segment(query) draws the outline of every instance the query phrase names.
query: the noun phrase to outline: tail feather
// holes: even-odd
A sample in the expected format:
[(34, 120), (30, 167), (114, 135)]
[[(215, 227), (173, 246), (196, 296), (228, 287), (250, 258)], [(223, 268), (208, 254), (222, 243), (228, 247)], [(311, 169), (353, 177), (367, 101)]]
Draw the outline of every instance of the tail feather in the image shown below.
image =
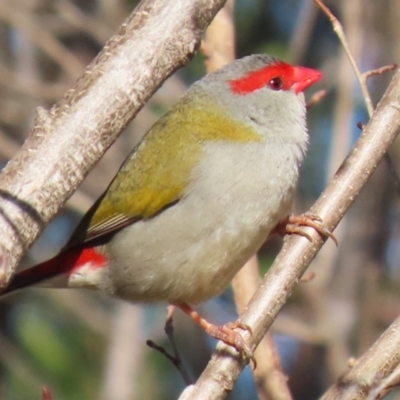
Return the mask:
[(29, 286), (38, 285), (52, 287), (66, 287), (68, 283), (68, 278), (70, 274), (76, 266), (79, 258), (82, 252), (82, 249), (70, 249), (69, 251), (63, 252), (48, 260), (33, 267), (17, 272), (7, 288), (0, 292), (0, 297), (15, 291)]

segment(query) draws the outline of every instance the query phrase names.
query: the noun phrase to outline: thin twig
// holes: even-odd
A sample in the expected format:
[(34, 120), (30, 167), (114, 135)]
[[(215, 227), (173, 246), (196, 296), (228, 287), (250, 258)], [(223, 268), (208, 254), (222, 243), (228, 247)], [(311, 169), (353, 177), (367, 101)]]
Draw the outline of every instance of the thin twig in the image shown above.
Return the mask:
[[(377, 75), (376, 71), (380, 71), (387, 72), (397, 67), (393, 64), (382, 67), (378, 69), (361, 73), (354, 58), (350, 49), (342, 26), (338, 19), (334, 16), (328, 7), (320, 0), (313, 0), (320, 8), (332, 23), (333, 29), (336, 33), (342, 45), (352, 67), (360, 86), (364, 99), (369, 116), (370, 118), (375, 110), (371, 99), (367, 85), (367, 78), (373, 75)], [(384, 157), (393, 183), (396, 189), (397, 193), (400, 193), (400, 180), (393, 162), (389, 154), (386, 153)]]
[(167, 315), (164, 329), (167, 336), (170, 342), (174, 355), (176, 361), (174, 364), (182, 376), (186, 384), (189, 385), (193, 383), (193, 381), (190, 377), (188, 372), (185, 367), (178, 347), (175, 339), (173, 323), (173, 314), (176, 306), (170, 305), (167, 309)]
[(307, 111), (317, 104), (318, 103), (326, 96), (327, 92), (327, 90), (319, 90), (311, 96), (309, 100), (307, 102), (306, 107)]
[(186, 385), (190, 385), (194, 382), (190, 377), (183, 363), (175, 338), (174, 334), (173, 321), (173, 315), (175, 308), (174, 304), (167, 307), (167, 315), (164, 330), (168, 338), (172, 348), (173, 354), (171, 354), (163, 347), (158, 345), (150, 339), (146, 341), (147, 346), (157, 351), (167, 358), (176, 368), (181, 375)]
[(367, 79), (372, 76), (384, 74), (385, 73), (393, 70), (397, 68), (397, 64), (392, 63), (392, 64), (387, 65), (379, 68), (368, 71), (364, 73), (364, 77)]
[(355, 74), (360, 86), (363, 96), (365, 100), (369, 116), (371, 116), (374, 110), (374, 109), (366, 83), (365, 77), (360, 71), (350, 49), (342, 26), (339, 20), (335, 17), (327, 6), (320, 0), (314, 0), (315, 2), (320, 8), (332, 23), (333, 28), (342, 44), (344, 50), (347, 56)]
[[(174, 355), (172, 355), (167, 351), (166, 351), (164, 347), (158, 345), (154, 342), (151, 340), (147, 340), (146, 343), (147, 346), (157, 351), (167, 358), (170, 362), (171, 361), (174, 366), (179, 370), (178, 366), (179, 364), (179, 362)], [(190, 384), (190, 382), (185, 382), (188, 384)]]
[(310, 272), (306, 272), (301, 278), (300, 281), (303, 283), (307, 283), (311, 281), (315, 278), (316, 274), (314, 271), (308, 271)]

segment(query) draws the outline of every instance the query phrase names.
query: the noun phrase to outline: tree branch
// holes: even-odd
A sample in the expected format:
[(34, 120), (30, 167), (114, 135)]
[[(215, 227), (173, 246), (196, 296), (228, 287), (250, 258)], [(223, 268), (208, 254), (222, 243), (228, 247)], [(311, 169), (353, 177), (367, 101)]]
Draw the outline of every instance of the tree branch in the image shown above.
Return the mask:
[(144, 0), (108, 42), (83, 75), (66, 94), (64, 98), (49, 111), (40, 108), (33, 128), (20, 152), (7, 165), (0, 177), (0, 286), (4, 285), (13, 273), (20, 258), (103, 154), (151, 95), (172, 72), (188, 62), (199, 45), (203, 32), (223, 4), (224, 0), (197, 0), (189, 2), (185, 0)]
[(391, 374), (399, 364), (400, 354), (400, 318), (397, 318), (365, 354), (324, 394), (321, 400), (332, 400), (336, 399), (349, 400), (365, 399), (371, 388), (378, 385), (383, 379)]

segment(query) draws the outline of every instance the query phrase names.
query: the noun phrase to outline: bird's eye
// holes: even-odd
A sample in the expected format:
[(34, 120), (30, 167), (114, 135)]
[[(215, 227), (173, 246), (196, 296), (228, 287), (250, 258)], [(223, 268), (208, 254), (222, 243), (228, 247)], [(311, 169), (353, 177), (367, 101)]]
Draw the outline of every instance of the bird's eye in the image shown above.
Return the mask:
[(268, 83), (268, 87), (275, 91), (278, 91), (282, 89), (283, 85), (283, 80), (279, 77), (273, 77)]

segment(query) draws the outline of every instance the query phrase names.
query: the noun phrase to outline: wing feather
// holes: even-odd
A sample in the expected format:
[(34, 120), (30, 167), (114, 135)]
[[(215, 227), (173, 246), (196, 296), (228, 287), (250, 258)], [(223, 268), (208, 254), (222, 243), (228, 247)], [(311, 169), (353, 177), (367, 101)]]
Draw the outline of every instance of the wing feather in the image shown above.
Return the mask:
[[(85, 243), (89, 244), (107, 242), (108, 237), (130, 224), (142, 219), (152, 218), (178, 202), (185, 193), (194, 166), (200, 158), (204, 143), (221, 140), (235, 142), (261, 141), (261, 137), (252, 129), (228, 118), (222, 110), (218, 110), (217, 104), (213, 104), (205, 97), (202, 105), (197, 98), (196, 104), (192, 104), (189, 98), (184, 97), (171, 111), (163, 116), (150, 130), (127, 158), (109, 187), (87, 213), (73, 235), (67, 246)], [(183, 130), (182, 125), (191, 129)]]

